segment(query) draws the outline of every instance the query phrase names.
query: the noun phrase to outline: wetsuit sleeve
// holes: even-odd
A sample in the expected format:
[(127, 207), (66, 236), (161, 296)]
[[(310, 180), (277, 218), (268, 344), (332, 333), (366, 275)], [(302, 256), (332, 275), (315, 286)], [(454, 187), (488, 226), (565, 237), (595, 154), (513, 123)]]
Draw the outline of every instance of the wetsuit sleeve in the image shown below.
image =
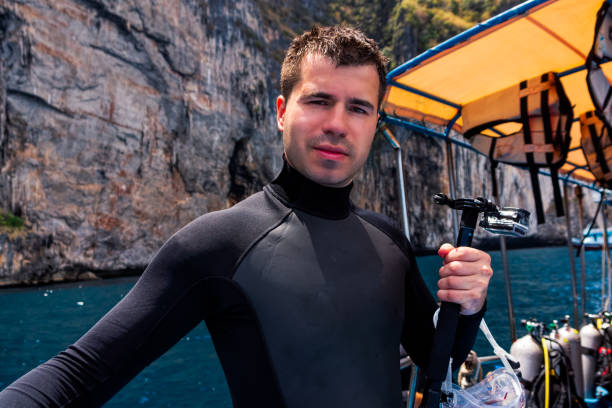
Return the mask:
[[(268, 402), (268, 394), (278, 395), (275, 384), (265, 378), (258, 382), (235, 368), (241, 365), (240, 357), (249, 356), (252, 367), (269, 374), (271, 370), (258, 335), (256, 322), (232, 283), (232, 274), (241, 256), (256, 239), (282, 221), (290, 211), (262, 193), (258, 193), (228, 209), (205, 214), (184, 227), (165, 243), (131, 291), (80, 339), (55, 357), (24, 375), (0, 393), (0, 408), (15, 407), (98, 407), (109, 399), (146, 366), (165, 352), (202, 320), (206, 321), (217, 352), (226, 355), (221, 360), (222, 366), (231, 365), (235, 374), (227, 380), (231, 390), (244, 388), (241, 381), (251, 385), (245, 398), (256, 394)], [(242, 354), (236, 352), (236, 340), (252, 339), (240, 347)], [(241, 400), (232, 394), (235, 402)]]
[[(406, 276), (405, 303), (405, 319), (402, 334), (402, 344), (415, 363), (422, 368), (426, 367), (430, 353), (434, 334), (433, 315), (438, 306), (429, 290), (426, 286), (419, 272), (416, 260), (406, 240), (406, 252), (410, 260), (410, 266)], [(472, 315), (460, 315), (452, 353), (453, 363), (453, 369), (457, 368), (465, 359), (475, 341), (481, 319), (484, 315), (485, 307), (477, 313)]]
[(58, 355), (24, 375), (0, 393), (0, 407), (96, 407), (108, 400), (146, 366), (171, 347), (210, 313), (214, 313), (207, 284), (212, 277), (199, 271), (205, 267), (197, 265), (208, 256), (215, 256), (210, 246), (202, 245), (208, 238), (199, 231), (188, 228), (172, 238), (164, 245), (130, 292), (81, 338)]
[[(181, 230), (166, 242), (129, 293), (81, 338), (55, 357), (24, 375), (0, 393), (0, 407), (94, 407), (102, 405), (150, 363), (161, 355), (204, 319), (214, 322), (225, 306), (224, 300), (216, 289), (228, 280), (233, 266), (246, 244), (250, 239), (258, 233), (260, 227), (253, 227), (255, 222), (246, 225), (240, 217), (229, 219), (218, 212), (204, 215)], [(245, 213), (249, 218), (254, 215)]]
[(484, 316), (486, 309), (486, 300), (485, 303), (479, 312), (472, 315), (460, 315), (459, 323), (457, 330), (452, 354), (453, 358), (453, 369), (457, 369), (467, 356), (475, 341), (479, 330), (479, 326), (481, 321)]

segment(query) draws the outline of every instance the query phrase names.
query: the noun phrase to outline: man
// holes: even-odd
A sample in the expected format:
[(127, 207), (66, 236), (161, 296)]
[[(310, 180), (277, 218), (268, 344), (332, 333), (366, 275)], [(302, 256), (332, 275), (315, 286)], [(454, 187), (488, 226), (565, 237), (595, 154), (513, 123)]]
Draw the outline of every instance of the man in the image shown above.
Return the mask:
[[(294, 39), (281, 69), (282, 94), (277, 101), (277, 124), (283, 135), (286, 163), (280, 175), (262, 191), (227, 210), (205, 214), (178, 232), (164, 245), (129, 294), (75, 344), (15, 382), (0, 394), (0, 406), (99, 406), (197, 324), (205, 319), (224, 370), (235, 407), (396, 407), (400, 398), (397, 345), (400, 341), (418, 365), (427, 363), (433, 332), (432, 316), (437, 305), (421, 279), (407, 239), (382, 216), (354, 208), (349, 200), (352, 179), (365, 162), (375, 132), (378, 108), (384, 89), (385, 61), (373, 41), (347, 27), (316, 28)], [(491, 271), (489, 255), (477, 250), (444, 245), (438, 250), (445, 263), (440, 270), (438, 298), (461, 304), (462, 315), (454, 348), (454, 359), (463, 359), (473, 343), (481, 316)]]

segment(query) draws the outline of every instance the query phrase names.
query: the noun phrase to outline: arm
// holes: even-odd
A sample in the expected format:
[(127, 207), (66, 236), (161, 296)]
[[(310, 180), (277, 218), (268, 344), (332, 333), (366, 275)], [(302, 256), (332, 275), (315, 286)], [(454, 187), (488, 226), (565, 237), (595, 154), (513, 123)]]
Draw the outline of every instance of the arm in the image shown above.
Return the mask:
[[(409, 249), (410, 269), (407, 273), (405, 295), (405, 321), (402, 333), (402, 344), (415, 363), (421, 367), (426, 367), (430, 353), (434, 334), (433, 315), (438, 306), (419, 273), (415, 257)], [(455, 369), (462, 363), (473, 345), (478, 331), (479, 324), (485, 311), (484, 298), (480, 308), (470, 315), (461, 313), (452, 352), (453, 364)]]
[(166, 243), (131, 291), (93, 327), (75, 343), (56, 356), (23, 376), (0, 393), (0, 407), (11, 407), (100, 406), (133, 378), (137, 373), (167, 350), (195, 326), (204, 316), (204, 309), (201, 303), (206, 286), (204, 281), (191, 261), (195, 253), (184, 242), (185, 234), (179, 234)]

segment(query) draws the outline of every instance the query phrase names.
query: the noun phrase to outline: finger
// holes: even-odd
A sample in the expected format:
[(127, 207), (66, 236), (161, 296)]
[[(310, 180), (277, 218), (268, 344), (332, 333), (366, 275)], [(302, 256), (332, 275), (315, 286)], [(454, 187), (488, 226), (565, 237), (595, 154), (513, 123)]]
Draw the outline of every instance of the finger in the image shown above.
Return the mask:
[(485, 296), (481, 291), (475, 290), (449, 290), (441, 289), (437, 291), (438, 300), (455, 303), (459, 304), (463, 306), (468, 306), (472, 305), (476, 303), (480, 303)]
[(490, 265), (482, 262), (473, 262), (453, 261), (443, 265), (439, 270), (440, 279), (449, 276), (464, 276), (477, 275), (489, 278), (493, 275), (493, 271)]
[(450, 276), (441, 279), (438, 281), (438, 285), (439, 289), (448, 290), (479, 290), (481, 291), (487, 288), (488, 280), (477, 276)]
[(487, 253), (477, 249), (469, 247), (458, 247), (448, 253), (444, 259), (445, 263), (456, 261), (475, 262), (481, 260), (490, 263), (490, 257)]
[(448, 254), (450, 252), (454, 249), (455, 249), (454, 246), (449, 243), (445, 243), (441, 245), (438, 251), (438, 255), (442, 258), (445, 258)]

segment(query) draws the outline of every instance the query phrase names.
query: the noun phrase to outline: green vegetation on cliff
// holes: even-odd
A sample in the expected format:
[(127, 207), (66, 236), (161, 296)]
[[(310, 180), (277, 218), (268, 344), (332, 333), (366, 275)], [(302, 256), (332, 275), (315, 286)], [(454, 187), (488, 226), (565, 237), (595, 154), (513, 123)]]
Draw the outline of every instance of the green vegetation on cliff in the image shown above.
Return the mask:
[(522, 0), (360, 0), (333, 0), (330, 4), (330, 12), (335, 21), (344, 22), (360, 28), (378, 41), (394, 66), (419, 53), (473, 26), (522, 2)]
[(408, 26), (413, 28), (417, 44), (417, 52), (421, 52), (507, 9), (522, 2), (515, 0), (401, 0), (394, 8), (388, 27)]
[(309, 29), (315, 23), (324, 24), (346, 23), (359, 28), (378, 42), (386, 56), (390, 58), (393, 67), (451, 37), (469, 28), (522, 2), (522, 0), (310, 0), (306, 1), (290, 0), (254, 0), (262, 14), (266, 26), (276, 28), (280, 35), (280, 48), (267, 50), (278, 63), (282, 62), (284, 51), (290, 40), (297, 34)]
[(0, 229), (19, 230), (24, 227), (24, 220), (14, 215), (9, 212), (4, 212), (0, 210)]

